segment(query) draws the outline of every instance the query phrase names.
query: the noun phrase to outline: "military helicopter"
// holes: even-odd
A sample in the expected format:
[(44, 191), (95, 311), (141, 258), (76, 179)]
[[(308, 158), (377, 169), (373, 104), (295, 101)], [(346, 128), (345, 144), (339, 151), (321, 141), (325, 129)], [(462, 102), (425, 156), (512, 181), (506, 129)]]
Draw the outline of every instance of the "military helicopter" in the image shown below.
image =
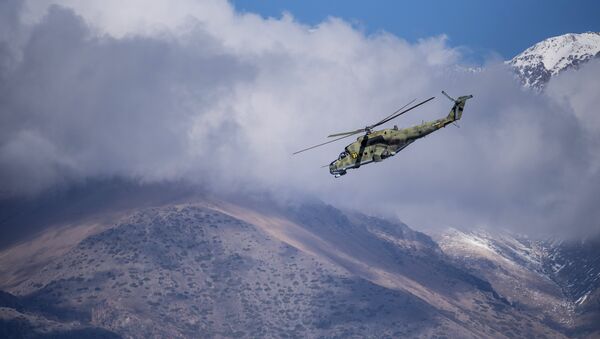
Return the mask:
[(355, 169), (372, 162), (380, 162), (387, 158), (393, 156), (416, 140), (425, 136), (456, 121), (461, 119), (466, 101), (472, 98), (472, 95), (461, 96), (457, 99), (450, 97), (446, 92), (441, 91), (447, 98), (455, 103), (446, 117), (411, 127), (400, 129), (396, 126), (390, 129), (385, 129), (374, 131), (374, 128), (392, 120), (407, 112), (420, 106), (434, 99), (434, 96), (408, 108), (403, 109), (415, 101), (413, 100), (379, 122), (353, 131), (331, 134), (329, 138), (337, 137), (338, 138), (294, 152), (293, 155), (303, 152), (361, 133), (366, 133), (362, 136), (358, 137), (356, 141), (346, 146), (337, 159), (331, 162), (328, 166), (331, 174), (337, 178), (346, 174), (348, 169)]

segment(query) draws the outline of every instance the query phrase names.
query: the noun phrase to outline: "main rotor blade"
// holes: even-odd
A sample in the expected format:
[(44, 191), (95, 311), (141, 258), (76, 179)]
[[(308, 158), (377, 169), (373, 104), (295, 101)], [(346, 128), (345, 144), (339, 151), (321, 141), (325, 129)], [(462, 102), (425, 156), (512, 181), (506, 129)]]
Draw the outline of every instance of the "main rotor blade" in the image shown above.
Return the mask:
[(320, 144), (313, 146), (297, 151), (292, 154), (293, 155), (306, 151), (334, 142), (359, 133), (363, 131), (361, 129), (360, 131), (353, 134), (346, 135)]
[(378, 126), (381, 122), (382, 121), (384, 121), (389, 118), (391, 117), (403, 109), (407, 106), (413, 103), (416, 99), (417, 98), (415, 98), (400, 108), (398, 109), (394, 112), (385, 118), (383, 119), (379, 122), (373, 125), (374, 126)]
[(365, 130), (365, 128), (362, 128), (354, 131), (344, 132), (328, 135), (328, 137), (335, 137), (345, 135), (351, 135), (366, 131)]
[(307, 151), (330, 143), (349, 137), (356, 134), (361, 133), (369, 129), (371, 129), (389, 121), (409, 111), (434, 99), (436, 97), (432, 97), (428, 99), (398, 113), (397, 112), (411, 103), (415, 101), (413, 100), (395, 112), (391, 115), (377, 123), (371, 126), (353, 131), (333, 134), (327, 137), (333, 137), (340, 136), (340, 137), (332, 140), (300, 150), (293, 153), (293, 155)]
[[(365, 132), (366, 130), (366, 128), (362, 128), (354, 131), (337, 133), (335, 134), (328, 135), (328, 137), (334, 137), (338, 136), (355, 134), (361, 132)], [(398, 112), (403, 109), (407, 106), (414, 102), (417, 99), (414, 99), (412, 100), (400, 108), (398, 109), (387, 117), (382, 120), (384, 120), (392, 116)]]
[(381, 121), (374, 125), (370, 126), (370, 128), (373, 128), (385, 123), (391, 120), (396, 118), (401, 115), (413, 109), (430, 101), (434, 99), (436, 97), (432, 97), (428, 99), (407, 109), (389, 117)]

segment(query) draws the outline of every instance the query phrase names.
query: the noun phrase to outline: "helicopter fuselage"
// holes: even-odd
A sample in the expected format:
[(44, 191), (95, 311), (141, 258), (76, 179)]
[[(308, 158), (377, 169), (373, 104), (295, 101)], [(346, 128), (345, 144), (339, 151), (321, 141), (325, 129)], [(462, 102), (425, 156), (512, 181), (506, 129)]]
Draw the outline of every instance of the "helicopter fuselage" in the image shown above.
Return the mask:
[(357, 138), (356, 141), (346, 146), (344, 150), (337, 159), (330, 163), (329, 168), (331, 174), (338, 177), (346, 174), (348, 169), (354, 169), (366, 164), (373, 162), (379, 162), (393, 156), (416, 140), (426, 136), (431, 133), (448, 125), (461, 118), (465, 102), (470, 96), (465, 96), (460, 98), (447, 116), (433, 121), (425, 122), (419, 125), (401, 129), (396, 128), (386, 129), (371, 132)]

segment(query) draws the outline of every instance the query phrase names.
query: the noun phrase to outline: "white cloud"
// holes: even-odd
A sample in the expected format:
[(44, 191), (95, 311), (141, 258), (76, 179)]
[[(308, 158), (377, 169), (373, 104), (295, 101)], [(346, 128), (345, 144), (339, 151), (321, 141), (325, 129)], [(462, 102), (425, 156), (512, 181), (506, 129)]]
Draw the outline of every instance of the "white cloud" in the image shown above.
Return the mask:
[[(343, 20), (331, 18), (314, 27), (301, 24), (288, 14), (276, 19), (238, 13), (224, 1), (147, 1), (59, 2), (65, 7), (53, 7), (47, 14), (47, 2), (27, 1), (22, 24), (12, 28), (23, 32), (17, 53), (2, 49), (2, 60), (11, 56), (20, 61), (14, 66), (3, 68), (1, 102), (0, 173), (3, 193), (32, 193), (58, 184), (90, 178), (116, 176), (153, 181), (181, 178), (228, 191), (256, 188), (291, 194), (312, 194), (336, 204), (384, 213), (394, 213), (414, 226), (477, 225), (546, 227), (578, 222), (582, 227), (599, 229), (592, 208), (585, 208), (594, 194), (585, 187), (598, 187), (596, 145), (599, 124), (587, 124), (589, 107), (597, 107), (598, 99), (586, 92), (597, 86), (598, 66), (586, 66), (587, 73), (572, 72), (552, 81), (547, 92), (562, 95), (540, 95), (522, 90), (504, 65), (490, 64), (480, 73), (464, 71), (459, 50), (449, 47), (443, 35), (411, 44), (386, 32), (367, 36)], [(293, 157), (292, 151), (324, 141), (327, 134), (361, 127), (384, 116), (411, 99), (436, 95), (442, 88), (454, 95), (475, 94), (468, 104), (459, 129), (447, 128), (415, 143), (394, 158), (356, 170), (336, 181), (321, 166), (329, 163), (345, 146), (344, 141)], [(402, 126), (446, 115), (451, 103), (442, 97), (395, 122)]]

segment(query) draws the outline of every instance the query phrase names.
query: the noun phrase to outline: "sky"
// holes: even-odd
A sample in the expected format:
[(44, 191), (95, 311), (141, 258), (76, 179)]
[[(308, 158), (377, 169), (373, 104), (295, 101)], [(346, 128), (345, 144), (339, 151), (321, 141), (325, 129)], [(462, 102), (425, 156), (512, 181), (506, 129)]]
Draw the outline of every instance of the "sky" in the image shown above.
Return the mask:
[(546, 38), (567, 33), (579, 33), (589, 31), (600, 31), (600, 2), (591, 0), (579, 1), (557, 0), (550, 1), (532, 0), (481, 1), (473, 0), (445, 1), (426, 0), (422, 1), (395, 1), (391, 0), (365, 1), (272, 0), (259, 1), (243, 0), (233, 0), (237, 10), (258, 13), (265, 17), (280, 17), (283, 12), (289, 12), (300, 21), (314, 25), (331, 16), (340, 17), (371, 34), (383, 30), (402, 37), (411, 42), (430, 37), (444, 34), (448, 36), (450, 46), (462, 46), (466, 48), (467, 55), (474, 63), (480, 63), (486, 59), (497, 55), (507, 60), (534, 44)]
[[(533, 233), (540, 231), (600, 232), (600, 212), (596, 207), (600, 189), (600, 122), (594, 109), (600, 105), (600, 62), (594, 61), (553, 78), (543, 93), (524, 89), (501, 59), (491, 58), (478, 70), (470, 69), (472, 58), (465, 46), (453, 42), (451, 24), (427, 35), (428, 25), (420, 24), (425, 33), (417, 40), (392, 31), (373, 34), (345, 18), (305, 19), (291, 15), (270, 17), (240, 10), (227, 1), (108, 0), (100, 2), (69, 0), (8, 1), (0, 3), (0, 198), (32, 196), (51, 189), (104, 178), (119, 178), (145, 183), (186, 181), (217, 193), (238, 194), (267, 191), (283, 200), (315, 197), (333, 205), (379, 215), (396, 217), (417, 229), (453, 227), (481, 227), (510, 228)], [(446, 116), (452, 103), (439, 94), (442, 89), (454, 96), (472, 94), (458, 129), (450, 126), (412, 144), (392, 159), (352, 171), (336, 180), (322, 166), (336, 158), (346, 144), (340, 142), (292, 157), (294, 151), (324, 141), (327, 134), (355, 129), (381, 119), (412, 99), (424, 99), (434, 95), (438, 98), (393, 122), (402, 127)]]

